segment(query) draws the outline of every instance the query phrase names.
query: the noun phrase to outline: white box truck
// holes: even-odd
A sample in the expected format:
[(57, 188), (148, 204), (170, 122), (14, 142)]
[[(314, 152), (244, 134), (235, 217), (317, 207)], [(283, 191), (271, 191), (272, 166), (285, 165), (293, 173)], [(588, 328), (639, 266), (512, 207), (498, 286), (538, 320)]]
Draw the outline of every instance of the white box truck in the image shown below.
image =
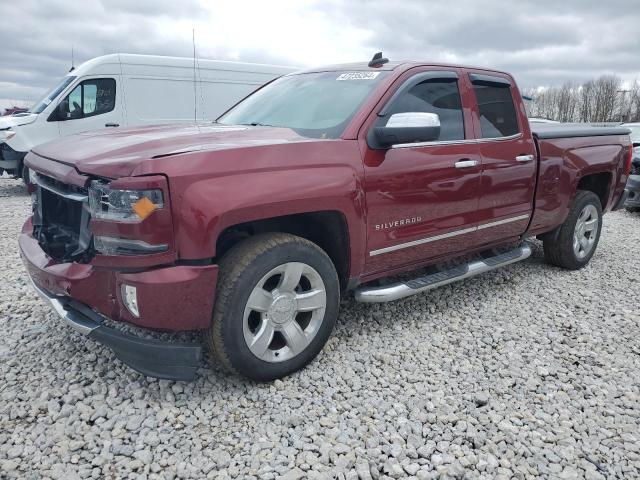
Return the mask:
[(42, 143), (64, 136), (100, 128), (184, 122), (212, 121), (234, 104), (267, 82), (295, 70), (291, 67), (223, 61), (157, 56), (125, 54), (110, 54), (89, 60), (73, 70), (54, 88), (27, 112), (0, 118), (0, 175), (5, 172), (16, 177), (26, 178), (27, 173), (21, 161), (29, 150)]

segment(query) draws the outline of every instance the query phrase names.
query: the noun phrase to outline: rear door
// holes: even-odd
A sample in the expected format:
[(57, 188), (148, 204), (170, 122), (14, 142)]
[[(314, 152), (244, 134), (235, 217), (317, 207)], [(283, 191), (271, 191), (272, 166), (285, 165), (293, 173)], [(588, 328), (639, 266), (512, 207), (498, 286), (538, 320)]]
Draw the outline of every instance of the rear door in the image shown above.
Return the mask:
[(522, 234), (526, 230), (533, 208), (537, 167), (537, 153), (529, 128), (523, 104), (518, 91), (511, 78), (505, 75), (478, 73), (471, 72), (467, 77), (478, 105), (474, 109), (474, 122), (482, 164), (479, 197), (477, 242), (482, 245), (512, 238)]
[(454, 69), (438, 70), (427, 66), (408, 71), (396, 82), (379, 107), (374, 112), (366, 131), (376, 126), (384, 126), (393, 113), (414, 112), (438, 113), (441, 125), (440, 137), (437, 141), (412, 144), (398, 144), (383, 150), (370, 149), (365, 143), (365, 186), (367, 210), (368, 248), (366, 266), (367, 272), (372, 274), (412, 264), (417, 264), (471, 247), (474, 240), (481, 166), (478, 143), (474, 140), (470, 106), (472, 96), (459, 81), (460, 70)]

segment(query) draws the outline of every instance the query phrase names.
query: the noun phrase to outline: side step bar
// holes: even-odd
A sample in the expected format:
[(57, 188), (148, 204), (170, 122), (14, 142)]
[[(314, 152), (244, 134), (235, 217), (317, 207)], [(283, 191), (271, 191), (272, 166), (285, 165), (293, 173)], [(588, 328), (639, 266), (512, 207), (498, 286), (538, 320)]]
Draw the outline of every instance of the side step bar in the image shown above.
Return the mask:
[(427, 275), (403, 282), (388, 285), (381, 287), (369, 287), (363, 286), (355, 290), (355, 298), (357, 302), (369, 303), (388, 302), (417, 294), (484, 273), (528, 258), (532, 252), (531, 246), (526, 243), (517, 248), (495, 256), (457, 266), (451, 269)]

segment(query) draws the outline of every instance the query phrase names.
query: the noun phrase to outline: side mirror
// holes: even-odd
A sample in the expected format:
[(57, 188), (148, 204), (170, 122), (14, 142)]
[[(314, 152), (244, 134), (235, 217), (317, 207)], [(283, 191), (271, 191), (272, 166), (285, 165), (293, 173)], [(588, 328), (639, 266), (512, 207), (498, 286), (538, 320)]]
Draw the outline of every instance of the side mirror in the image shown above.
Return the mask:
[(69, 113), (68, 100), (63, 100), (56, 106), (47, 119), (48, 122), (61, 121), (65, 121), (69, 119), (70, 115)]
[(55, 113), (56, 111), (56, 120), (60, 121), (64, 121), (68, 119), (69, 117), (69, 105), (68, 100), (63, 100), (56, 108)]
[(385, 126), (374, 127), (374, 132), (376, 143), (382, 148), (387, 148), (397, 144), (413, 143), (434, 141), (439, 138), (441, 129), (439, 116), (435, 113), (413, 112), (392, 114)]

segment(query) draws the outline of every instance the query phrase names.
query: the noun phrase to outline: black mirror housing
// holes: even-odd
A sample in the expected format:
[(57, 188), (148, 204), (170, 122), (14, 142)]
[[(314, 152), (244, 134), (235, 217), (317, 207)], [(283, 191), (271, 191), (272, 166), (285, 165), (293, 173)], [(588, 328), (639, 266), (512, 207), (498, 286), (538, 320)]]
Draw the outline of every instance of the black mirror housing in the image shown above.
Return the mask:
[(60, 102), (52, 112), (46, 121), (65, 121), (69, 118), (67, 117), (68, 111), (68, 101), (64, 100)]
[(379, 144), (383, 147), (389, 147), (396, 144), (416, 143), (434, 141), (439, 139), (441, 126), (407, 126), (389, 127), (385, 126), (383, 127), (375, 127), (375, 136)]

